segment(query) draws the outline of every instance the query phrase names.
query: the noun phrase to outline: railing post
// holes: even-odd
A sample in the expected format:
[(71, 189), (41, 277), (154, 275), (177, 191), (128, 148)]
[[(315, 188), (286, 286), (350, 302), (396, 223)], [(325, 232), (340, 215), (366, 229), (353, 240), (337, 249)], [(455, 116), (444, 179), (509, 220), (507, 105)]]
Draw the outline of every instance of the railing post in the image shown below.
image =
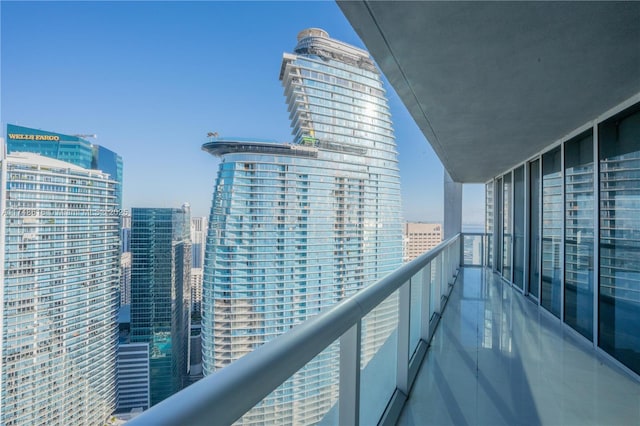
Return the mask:
[(361, 320), (358, 320), (356, 324), (353, 326), (340, 337), (340, 357), (339, 390), (339, 408), (338, 413), (340, 425), (359, 426), (360, 402), (360, 391), (361, 335)]
[(396, 388), (408, 396), (409, 390), (409, 360), (410, 332), (411, 282), (415, 276), (400, 287), (399, 291), (398, 308), (397, 362)]
[(430, 263), (424, 267), (422, 273), (422, 281), (421, 285), (422, 289), (421, 312), (420, 319), (421, 323), (420, 330), (421, 339), (425, 342), (428, 342), (430, 337), (430, 328), (431, 310), (430, 306), (431, 286), (431, 263)]

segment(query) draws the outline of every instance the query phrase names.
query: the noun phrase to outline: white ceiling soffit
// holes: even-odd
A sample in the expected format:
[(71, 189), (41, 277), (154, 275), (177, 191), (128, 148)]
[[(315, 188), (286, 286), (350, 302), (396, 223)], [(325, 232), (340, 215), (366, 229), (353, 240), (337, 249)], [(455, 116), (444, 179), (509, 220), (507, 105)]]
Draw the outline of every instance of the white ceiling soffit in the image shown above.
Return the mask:
[(395, 89), (454, 180), (458, 182), (484, 182), (542, 150), (546, 146), (640, 92), (640, 2), (432, 2), (338, 1), (340, 7)]

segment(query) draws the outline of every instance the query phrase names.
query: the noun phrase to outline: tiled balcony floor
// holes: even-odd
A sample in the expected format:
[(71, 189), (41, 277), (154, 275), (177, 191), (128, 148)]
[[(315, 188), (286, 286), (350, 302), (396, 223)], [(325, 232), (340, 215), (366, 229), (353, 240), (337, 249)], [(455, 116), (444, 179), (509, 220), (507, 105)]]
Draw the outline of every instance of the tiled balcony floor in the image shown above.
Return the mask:
[(399, 421), (398, 425), (590, 425), (640, 425), (640, 382), (631, 378), (608, 361), (597, 356), (590, 344), (581, 341), (563, 327), (557, 319), (544, 312), (489, 271), (478, 268), (464, 268), (459, 276), (425, 359)]

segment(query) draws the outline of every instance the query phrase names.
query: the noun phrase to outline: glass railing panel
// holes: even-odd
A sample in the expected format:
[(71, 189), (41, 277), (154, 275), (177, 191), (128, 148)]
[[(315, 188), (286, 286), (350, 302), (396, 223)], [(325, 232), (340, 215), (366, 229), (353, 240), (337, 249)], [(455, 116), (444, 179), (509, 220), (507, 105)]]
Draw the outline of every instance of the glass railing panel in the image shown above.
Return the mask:
[(409, 325), (409, 356), (411, 356), (417, 347), (420, 338), (421, 326), (421, 303), (423, 287), (423, 277), (424, 271), (421, 270), (411, 278), (410, 318)]
[(463, 266), (483, 266), (484, 241), (484, 234), (463, 234), (463, 257), (462, 262)]
[(233, 424), (240, 425), (291, 424), (297, 425), (337, 424), (338, 415), (339, 357), (339, 341), (336, 341), (319, 354), (302, 368)]
[(441, 292), (440, 294), (441, 259), (439, 255), (438, 257), (431, 262), (431, 271), (430, 296), (430, 303), (429, 318), (432, 318), (434, 314), (440, 312), (440, 300)]
[(397, 343), (398, 303), (398, 289), (362, 319), (361, 355), (360, 420), (360, 425), (370, 425), (377, 424), (385, 409), (396, 387)]

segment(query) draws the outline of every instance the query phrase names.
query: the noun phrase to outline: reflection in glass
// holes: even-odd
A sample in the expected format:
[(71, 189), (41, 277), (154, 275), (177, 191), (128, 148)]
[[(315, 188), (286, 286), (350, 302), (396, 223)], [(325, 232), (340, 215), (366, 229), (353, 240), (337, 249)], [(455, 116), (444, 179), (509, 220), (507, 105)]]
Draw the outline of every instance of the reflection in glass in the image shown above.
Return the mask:
[(524, 166), (520, 166), (514, 170), (514, 224), (513, 237), (514, 250), (513, 267), (514, 271), (513, 282), (518, 288), (523, 289), (524, 283), (524, 238), (525, 234), (524, 205), (524, 191), (525, 187), (524, 178)]
[(539, 213), (540, 205), (540, 168), (539, 160), (534, 160), (529, 165), (529, 210), (530, 214), (529, 229), (529, 262), (528, 291), (535, 298), (539, 298), (539, 287), (540, 277), (539, 273), (540, 265), (539, 243), (540, 237), (540, 217)]
[(511, 173), (504, 175), (503, 182), (503, 239), (502, 262), (503, 268), (502, 273), (504, 278), (511, 281), (511, 240), (512, 236), (511, 231), (511, 192), (512, 188)]
[(614, 117), (599, 127), (600, 193), (600, 246), (599, 327), (599, 343), (601, 347), (635, 372), (640, 374), (640, 110), (624, 117)]
[(486, 252), (487, 266), (492, 268), (493, 264), (493, 222), (494, 218), (493, 201), (493, 191), (494, 183), (490, 182), (486, 184), (485, 191), (485, 198), (486, 196), (485, 205), (486, 212), (485, 223), (485, 231), (487, 234), (487, 239)]
[(498, 272), (502, 272), (502, 263), (503, 257), (502, 255), (503, 239), (503, 179), (501, 178), (496, 179), (495, 196), (495, 209), (496, 213), (495, 222), (495, 257), (496, 269)]
[(561, 258), (563, 210), (562, 201), (562, 181), (561, 158), (561, 150), (559, 146), (542, 156), (543, 177), (542, 179), (543, 191), (542, 208), (543, 206), (542, 221), (542, 273), (541, 296), (541, 305), (555, 315), (560, 317), (561, 285)]
[(593, 250), (594, 214), (593, 173), (593, 139), (590, 133), (577, 138), (565, 144), (565, 206), (566, 210), (565, 223), (565, 320), (571, 327), (592, 341), (593, 335)]

